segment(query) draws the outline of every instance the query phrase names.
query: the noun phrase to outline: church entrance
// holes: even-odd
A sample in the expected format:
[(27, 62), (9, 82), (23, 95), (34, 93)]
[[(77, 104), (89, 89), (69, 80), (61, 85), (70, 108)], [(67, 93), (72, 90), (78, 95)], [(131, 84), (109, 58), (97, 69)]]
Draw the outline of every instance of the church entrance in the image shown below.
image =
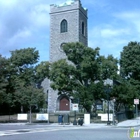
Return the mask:
[(65, 97), (64, 97), (60, 99), (60, 109), (59, 107), (60, 111), (69, 111), (70, 109), (70, 105), (68, 104), (70, 104), (68, 99)]

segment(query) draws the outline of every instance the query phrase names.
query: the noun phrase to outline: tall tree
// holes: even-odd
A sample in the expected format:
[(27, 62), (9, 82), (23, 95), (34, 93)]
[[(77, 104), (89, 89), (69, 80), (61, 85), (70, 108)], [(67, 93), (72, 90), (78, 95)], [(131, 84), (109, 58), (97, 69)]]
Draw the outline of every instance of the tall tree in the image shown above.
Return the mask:
[(8, 63), (8, 60), (0, 55), (0, 104), (6, 101), (4, 99), (6, 98), (4, 98), (6, 95), (6, 88), (8, 84), (8, 80), (7, 79), (8, 75), (8, 71), (6, 67), (7, 67)]
[(68, 43), (62, 46), (63, 50), (67, 57), (67, 59), (60, 60), (51, 64), (50, 71), (50, 80), (52, 81), (51, 86), (53, 89), (58, 90), (60, 94), (64, 93), (68, 95), (68, 96), (72, 96), (79, 99), (80, 103), (87, 111), (88, 112), (90, 112), (92, 104), (94, 103), (96, 99), (106, 98), (104, 92), (104, 83), (103, 81), (108, 78), (113, 79), (117, 77), (118, 67), (118, 60), (112, 56), (110, 54), (107, 58), (99, 55), (99, 48), (97, 48), (93, 49), (89, 47), (85, 47), (85, 46), (78, 42), (74, 43)]
[(131, 85), (128, 81), (124, 81), (119, 85), (115, 85), (112, 92), (113, 96), (116, 97), (116, 101), (118, 109), (118, 112), (121, 108), (119, 107), (122, 103), (124, 107), (129, 107), (129, 108), (133, 106), (134, 99), (136, 95), (134, 92), (135, 91), (135, 87)]
[(37, 63), (39, 58), (39, 54), (38, 51), (35, 50), (35, 48), (25, 48), (27, 49), (23, 49), (12, 51), (11, 54), (11, 58), (10, 56), (11, 64), (14, 68), (15, 66), (15, 73), (17, 81), (19, 79), (23, 81), (25, 85), (30, 85), (32, 81), (33, 82), (34, 82), (35, 72), (35, 71), (34, 67), (36, 63)]
[(100, 94), (96, 93), (96, 96), (92, 93), (92, 87), (95, 83), (96, 85), (95, 81), (100, 79), (100, 65), (99, 52), (99, 48), (94, 49), (87, 47), (86, 47), (80, 43), (76, 42), (78, 43), (68, 43), (64, 45), (63, 44), (63, 49), (66, 55), (67, 55), (68, 61), (66, 59), (60, 60), (51, 64), (50, 71), (50, 79), (52, 82), (51, 87), (56, 90), (57, 89), (58, 90), (60, 94), (64, 93), (68, 95), (69, 96), (73, 96), (80, 99), (80, 103), (89, 113), (91, 110), (91, 106), (93, 103), (95, 98), (94, 97), (98, 97), (98, 95)]
[(122, 53), (121, 51), (120, 65), (121, 71), (121, 75), (125, 78), (129, 79), (132, 78), (136, 80), (140, 80), (140, 43), (136, 42), (131, 42), (127, 45), (129, 46), (124, 46), (123, 49)]
[(136, 42), (131, 42), (126, 46), (124, 46), (122, 53), (121, 51), (120, 66), (121, 72), (121, 76), (127, 80), (133, 88), (134, 89), (132, 94), (135, 96), (132, 97), (132, 101), (135, 98), (140, 98), (140, 92), (139, 94), (140, 88), (140, 43)]
[(31, 118), (32, 108), (35, 107), (39, 108), (43, 106), (45, 102), (45, 96), (43, 92), (43, 89), (39, 89), (35, 86), (37, 85), (31, 85), (25, 86), (20, 83), (20, 86), (16, 90), (14, 94), (15, 98), (14, 98), (15, 100), (13, 101), (17, 102), (18, 101), (21, 105), (23, 107), (27, 107), (29, 109), (30, 115), (30, 123), (32, 122)]
[(4, 105), (5, 104), (9, 106), (9, 110), (11, 107), (15, 105), (15, 107), (21, 106), (21, 112), (23, 112), (23, 107), (27, 107), (28, 106), (31, 110), (31, 106), (35, 105), (39, 107), (41, 107), (43, 103), (44, 105), (45, 97), (43, 91), (39, 85), (44, 79), (45, 78), (49, 76), (49, 62), (41, 62), (41, 63), (37, 65), (37, 63), (39, 59), (39, 55), (38, 51), (34, 48), (25, 48), (27, 49), (22, 49), (13, 51), (11, 52), (11, 56), (9, 59), (3, 58), (0, 54), (0, 104)]
[(107, 79), (111, 81), (110, 82), (112, 83), (109, 83), (113, 85), (111, 85), (107, 84), (103, 86), (104, 92), (105, 93), (101, 95), (103, 95), (102, 98), (106, 100), (111, 100), (112, 97), (116, 97), (116, 95), (113, 95), (112, 92), (114, 88), (113, 82), (111, 82), (112, 81), (117, 80), (119, 78), (118, 71), (118, 60), (111, 55), (106, 56), (108, 57), (102, 56), (100, 57), (101, 61), (101, 78), (103, 82), (103, 84), (105, 84), (105, 80), (107, 80)]
[[(38, 98), (37, 100), (36, 97), (41, 96), (42, 98), (43, 92), (43, 91), (41, 92), (38, 88), (37, 90), (37, 85), (36, 80), (37, 82), (37, 76), (36, 78), (37, 73), (36, 70), (35, 65), (38, 61), (39, 57), (39, 55), (38, 51), (35, 50), (35, 48), (27, 48), (25, 49), (16, 50), (12, 52), (11, 53), (11, 58), (10, 56), (11, 65), (9, 66), (14, 67), (15, 71), (15, 73), (10, 75), (11, 78), (15, 77), (14, 78), (14, 87), (15, 91), (14, 92), (14, 97), (15, 95), (14, 101), (19, 103), (21, 106), (21, 111), (23, 111), (23, 106), (29, 106), (29, 108), (30, 108), (33, 101), (37, 103), (35, 104), (39, 104), (39, 102), (43, 100), (45, 100), (43, 96), (43, 98), (44, 99)], [(34, 94), (38, 94), (39, 95), (35, 97)], [(39, 101), (38, 99), (40, 99), (40, 101)], [(31, 91), (32, 88), (32, 93)], [(30, 101), (31, 103), (29, 103)]]

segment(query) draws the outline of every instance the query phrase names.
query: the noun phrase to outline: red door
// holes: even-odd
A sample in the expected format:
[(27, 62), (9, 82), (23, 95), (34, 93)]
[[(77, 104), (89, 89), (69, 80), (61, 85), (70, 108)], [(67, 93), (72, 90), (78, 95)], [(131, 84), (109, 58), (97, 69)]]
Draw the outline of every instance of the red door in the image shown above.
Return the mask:
[(65, 98), (62, 98), (60, 101), (60, 110), (63, 110), (68, 111), (69, 109), (69, 100)]

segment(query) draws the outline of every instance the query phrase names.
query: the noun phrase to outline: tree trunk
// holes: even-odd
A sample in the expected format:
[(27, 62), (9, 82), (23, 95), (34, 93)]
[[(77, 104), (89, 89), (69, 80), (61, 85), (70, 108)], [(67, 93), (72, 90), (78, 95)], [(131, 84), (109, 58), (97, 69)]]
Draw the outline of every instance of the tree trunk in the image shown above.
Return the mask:
[(23, 113), (23, 106), (21, 104), (21, 113)]
[(10, 116), (11, 110), (9, 105), (9, 123), (11, 121)]
[(30, 107), (30, 118), (29, 123), (32, 123), (32, 114), (31, 109), (32, 111), (31, 105)]

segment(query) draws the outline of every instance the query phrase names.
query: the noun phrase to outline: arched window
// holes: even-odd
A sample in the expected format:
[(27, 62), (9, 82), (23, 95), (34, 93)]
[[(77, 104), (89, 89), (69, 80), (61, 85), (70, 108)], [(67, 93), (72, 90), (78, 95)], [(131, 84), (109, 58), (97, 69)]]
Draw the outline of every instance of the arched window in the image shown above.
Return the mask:
[(85, 35), (85, 25), (83, 21), (82, 24), (82, 34)]
[(64, 20), (66, 19), (62, 20), (60, 27), (61, 25), (60, 30), (61, 33), (66, 32), (67, 32), (68, 25), (66, 20)]

